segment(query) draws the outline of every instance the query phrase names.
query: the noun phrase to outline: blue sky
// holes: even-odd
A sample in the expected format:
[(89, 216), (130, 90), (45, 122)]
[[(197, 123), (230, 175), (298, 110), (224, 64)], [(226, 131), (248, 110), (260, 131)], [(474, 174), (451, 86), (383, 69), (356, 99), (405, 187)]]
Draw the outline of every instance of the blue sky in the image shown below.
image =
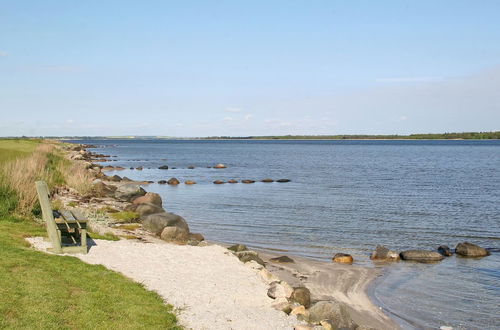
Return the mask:
[(500, 1), (163, 1), (26, 1), (0, 1), (0, 135), (146, 135), (179, 136), (306, 134), (399, 134), (460, 131), (487, 131), (500, 130)]

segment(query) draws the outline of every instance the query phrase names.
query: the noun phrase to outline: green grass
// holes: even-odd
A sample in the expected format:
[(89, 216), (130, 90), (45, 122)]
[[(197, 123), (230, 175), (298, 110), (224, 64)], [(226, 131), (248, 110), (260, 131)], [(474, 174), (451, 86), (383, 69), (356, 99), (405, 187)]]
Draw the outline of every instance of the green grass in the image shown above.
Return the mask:
[(114, 219), (116, 223), (131, 222), (135, 221), (139, 218), (139, 214), (135, 212), (127, 211), (120, 211), (122, 212), (111, 213), (110, 216)]
[(165, 305), (158, 295), (145, 289), (139, 284), (135, 283), (119, 274), (97, 265), (88, 265), (73, 257), (49, 255), (29, 249), (23, 238), (27, 236), (38, 236), (45, 235), (44, 228), (25, 221), (0, 221), (0, 328), (20, 329), (25, 328), (57, 329), (178, 329), (175, 316), (171, 312), (171, 307)]
[[(171, 306), (165, 305), (161, 297), (119, 274), (98, 265), (88, 265), (74, 257), (50, 255), (30, 249), (24, 238), (31, 236), (46, 236), (45, 228), (32, 221), (12, 215), (17, 203), (17, 193), (0, 180), (0, 329), (144, 329), (179, 329)], [(3, 162), (27, 155), (35, 149), (38, 141), (0, 139), (0, 167)], [(57, 168), (58, 159), (54, 158), (47, 168), (52, 171)], [(90, 232), (91, 238), (119, 239), (114, 236), (101, 236)], [(54, 181), (58, 181), (57, 172)]]
[(21, 156), (28, 155), (33, 151), (40, 142), (39, 140), (15, 139), (0, 139), (0, 163), (7, 161), (9, 161)]

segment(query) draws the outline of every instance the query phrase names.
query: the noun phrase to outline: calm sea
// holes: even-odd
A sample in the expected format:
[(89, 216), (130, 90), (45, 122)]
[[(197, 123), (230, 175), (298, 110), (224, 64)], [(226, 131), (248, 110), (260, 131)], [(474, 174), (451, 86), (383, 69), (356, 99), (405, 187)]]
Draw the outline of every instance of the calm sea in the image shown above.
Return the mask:
[[(395, 250), (423, 248), (435, 249), (442, 243), (454, 248), (458, 242), (468, 241), (493, 249), (500, 249), (500, 141), (252, 141), (94, 140), (76, 142), (96, 144), (102, 146), (94, 151), (117, 156), (111, 164), (129, 167), (144, 166), (144, 171), (127, 170), (116, 173), (134, 179), (155, 181), (175, 177), (181, 180), (194, 180), (198, 184), (191, 186), (150, 185), (145, 189), (162, 194), (166, 209), (186, 218), (192, 230), (203, 234), (207, 240), (235, 243), (328, 261), (335, 252), (351, 253), (358, 264), (372, 266), (368, 256), (378, 243)], [(437, 329), (441, 326), (451, 326), (456, 329), (494, 329), (500, 327), (500, 252), (493, 252), (491, 256), (480, 259), (448, 258), (438, 264), (424, 264), (401, 262), (384, 267), (384, 274), (373, 287), (372, 294), (376, 302), (398, 318), (404, 327)], [(290, 179), (290, 183), (266, 183), (213, 185), (213, 180), (244, 179), (260, 180), (265, 178)], [(227, 164), (227, 169), (208, 168), (218, 163)], [(170, 170), (158, 170), (160, 165), (169, 165)]]

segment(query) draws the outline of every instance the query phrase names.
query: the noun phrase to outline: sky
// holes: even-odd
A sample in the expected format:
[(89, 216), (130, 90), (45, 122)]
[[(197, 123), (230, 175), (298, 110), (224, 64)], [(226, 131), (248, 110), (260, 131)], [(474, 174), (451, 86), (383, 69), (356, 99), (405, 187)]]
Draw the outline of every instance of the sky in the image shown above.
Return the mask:
[(0, 4), (0, 136), (112, 136), (145, 135), (181, 137), (215, 136), (361, 134), (402, 134), (500, 130), (500, 1), (477, 0), (313, 1), (124, 1), (58, 1), (2, 0)]

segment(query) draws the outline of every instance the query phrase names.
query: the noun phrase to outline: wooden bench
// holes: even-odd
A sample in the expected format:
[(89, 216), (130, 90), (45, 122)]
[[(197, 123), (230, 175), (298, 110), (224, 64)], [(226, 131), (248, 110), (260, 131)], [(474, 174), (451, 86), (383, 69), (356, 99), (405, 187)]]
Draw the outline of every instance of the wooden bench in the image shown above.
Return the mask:
[(86, 224), (87, 220), (82, 217), (78, 212), (66, 210), (54, 211), (53, 212), (49, 198), (49, 190), (47, 184), (43, 181), (36, 181), (36, 188), (42, 212), (42, 216), (46, 226), (48, 235), (53, 247), (51, 251), (55, 253), (87, 253), (87, 239)]

